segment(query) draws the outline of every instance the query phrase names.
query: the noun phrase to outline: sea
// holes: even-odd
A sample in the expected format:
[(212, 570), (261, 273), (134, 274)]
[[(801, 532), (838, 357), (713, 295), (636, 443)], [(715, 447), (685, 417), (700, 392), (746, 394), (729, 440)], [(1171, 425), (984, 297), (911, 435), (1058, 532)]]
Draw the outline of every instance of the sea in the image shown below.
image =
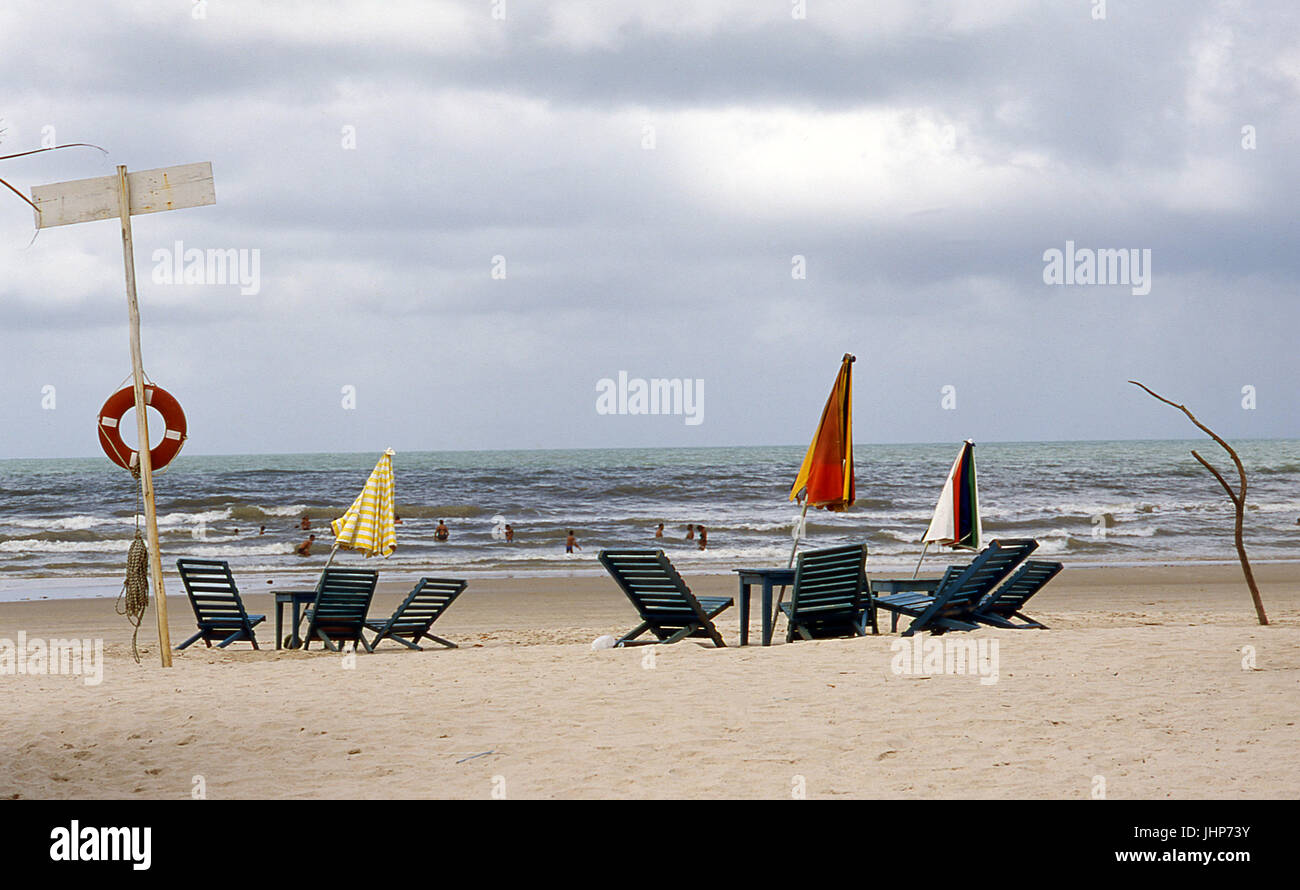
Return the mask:
[[(335, 564), (377, 567), (383, 579), (412, 579), (422, 575), (516, 577), (601, 574), (597, 553), (606, 547), (662, 547), (684, 573), (725, 573), (736, 567), (786, 565), (800, 508), (787, 498), (805, 449), (798, 446), (446, 452), (400, 452), (395, 458), (398, 547), (392, 557), (371, 559), (340, 549)], [(1189, 453), (1194, 447), (1236, 479), (1230, 462), (1210, 440), (980, 443), (975, 450), (984, 539), (1030, 537), (1039, 540), (1037, 555), (1078, 566), (1234, 562), (1233, 507), (1216, 481)], [(155, 479), (163, 564), (174, 584), (177, 557), (227, 559), (249, 591), (259, 584), (305, 583), (317, 577), (331, 550), (330, 522), (349, 508), (379, 456), (375, 453), (216, 456), (182, 454)], [(117, 595), (137, 520), (137, 483), (128, 473), (101, 458), (0, 460), (0, 600)], [(910, 573), (923, 552), (920, 543), (959, 445), (855, 445), (857, 503), (845, 513), (809, 510), (801, 549), (864, 541), (869, 545), (869, 572)], [(1250, 488), (1244, 538), (1253, 561), (1300, 560), (1300, 440), (1253, 440), (1234, 443), (1247, 467)], [(930, 548), (923, 569), (937, 569), (963, 555)], [(708, 550), (685, 538), (688, 523), (708, 528)], [(308, 558), (293, 551), (312, 532), (319, 536)], [(571, 528), (581, 549), (568, 555), (563, 544)], [(445, 544), (433, 538), (439, 519), (451, 532)], [(513, 543), (502, 539), (507, 522), (515, 531)], [(653, 536), (662, 521), (666, 536)]]

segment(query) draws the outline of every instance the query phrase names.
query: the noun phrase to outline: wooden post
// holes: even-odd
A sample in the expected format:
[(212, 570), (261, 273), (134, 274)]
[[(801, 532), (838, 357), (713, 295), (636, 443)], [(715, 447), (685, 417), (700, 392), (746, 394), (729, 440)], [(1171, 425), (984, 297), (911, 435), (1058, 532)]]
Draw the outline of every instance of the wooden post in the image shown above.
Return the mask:
[(31, 193), (38, 229), (116, 218), (120, 219), (129, 315), (129, 328), (137, 428), (139, 440), (138, 453), (142, 498), (145, 511), (151, 574), (156, 607), (161, 666), (170, 668), (172, 660), (153, 485), (143, 367), (140, 342), (140, 326), (130, 218), (131, 214), (154, 213), (213, 204), (217, 201), (210, 161), (130, 173), (120, 164), (115, 175), (34, 186)]
[(120, 164), (117, 168), (119, 213), (121, 224), (129, 320), (130, 344), (138, 438), (138, 452), (142, 497), (145, 511), (150, 567), (154, 592), (161, 663), (163, 667), (171, 667), (172, 659), (153, 485), (145, 388), (140, 337), (140, 319), (137, 299), (132, 236), (129, 187), (126, 167)]

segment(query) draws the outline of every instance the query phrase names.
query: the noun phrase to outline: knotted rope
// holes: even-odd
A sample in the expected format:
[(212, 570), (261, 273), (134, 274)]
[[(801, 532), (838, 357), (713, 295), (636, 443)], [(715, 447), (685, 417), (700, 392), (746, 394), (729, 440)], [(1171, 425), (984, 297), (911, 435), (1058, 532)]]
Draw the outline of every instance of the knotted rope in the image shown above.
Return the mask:
[[(136, 526), (134, 538), (128, 549), (125, 580), (115, 608), (116, 613), (127, 616), (128, 620), (135, 628), (132, 639), (132, 652), (134, 660), (139, 664), (141, 660), (137, 645), (138, 634), (149, 599), (148, 551), (140, 529), (140, 489), (136, 486)], [(131, 465), (132, 476), (138, 481), (140, 476), (139, 463)]]

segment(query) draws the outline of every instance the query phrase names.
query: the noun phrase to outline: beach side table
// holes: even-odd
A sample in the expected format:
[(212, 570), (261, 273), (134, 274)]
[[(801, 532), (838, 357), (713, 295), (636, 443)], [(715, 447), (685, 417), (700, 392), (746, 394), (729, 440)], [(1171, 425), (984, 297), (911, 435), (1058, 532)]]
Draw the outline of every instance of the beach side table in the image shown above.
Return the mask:
[[(934, 577), (930, 578), (873, 579), (868, 583), (874, 609), (874, 600), (878, 597), (909, 593), (914, 595), (918, 601), (927, 597), (933, 597), (941, 583), (941, 578)], [(891, 633), (897, 631), (900, 616), (899, 612), (891, 610)]]
[(291, 604), (292, 628), (291, 632), (290, 647), (294, 649), (301, 648), (302, 642), (298, 634), (302, 606), (314, 602), (317, 595), (317, 590), (301, 591), (276, 591), (275, 596), (275, 625), (276, 629), (275, 646), (277, 650), (282, 648), (283, 632), (282, 628), (283, 616), (283, 609), (285, 604)]
[(762, 631), (761, 645), (770, 647), (776, 618), (773, 612), (772, 590), (775, 585), (790, 585), (794, 581), (796, 570), (792, 568), (751, 568), (733, 569), (739, 576), (740, 635), (740, 646), (748, 645), (751, 586), (755, 584), (761, 585)]

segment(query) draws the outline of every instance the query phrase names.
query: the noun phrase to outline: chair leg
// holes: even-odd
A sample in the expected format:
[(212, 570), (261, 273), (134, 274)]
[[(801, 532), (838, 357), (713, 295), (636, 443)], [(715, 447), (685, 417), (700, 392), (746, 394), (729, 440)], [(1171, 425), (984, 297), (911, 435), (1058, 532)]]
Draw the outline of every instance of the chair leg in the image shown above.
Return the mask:
[(182, 650), (193, 644), (195, 642), (199, 640), (203, 635), (203, 631), (201, 630), (176, 647), (177, 651)]
[(649, 622), (644, 622), (635, 628), (616, 641), (615, 647), (621, 647), (645, 633), (650, 627)]
[(228, 636), (218, 644), (218, 648), (224, 648), (233, 642), (243, 637), (245, 632), (241, 629), (233, 633)]
[(451, 642), (433, 634), (426, 632), (423, 636), (448, 648), (453, 649), (458, 648), (457, 644)]
[(420, 647), (414, 642), (401, 637), (389, 634), (382, 636), (377, 635), (371, 642), (372, 647), (376, 647), (382, 639), (388, 639), (405, 646), (410, 649), (418, 651), (422, 651)]
[(1026, 615), (1022, 612), (1017, 611), (1013, 613), (1014, 616), (1026, 622), (1029, 627), (1035, 629), (1049, 629), (1048, 626)]
[(661, 640), (661, 644), (670, 644), (675, 643), (685, 638), (698, 630), (703, 629), (698, 625), (690, 625), (680, 629), (666, 638)]

